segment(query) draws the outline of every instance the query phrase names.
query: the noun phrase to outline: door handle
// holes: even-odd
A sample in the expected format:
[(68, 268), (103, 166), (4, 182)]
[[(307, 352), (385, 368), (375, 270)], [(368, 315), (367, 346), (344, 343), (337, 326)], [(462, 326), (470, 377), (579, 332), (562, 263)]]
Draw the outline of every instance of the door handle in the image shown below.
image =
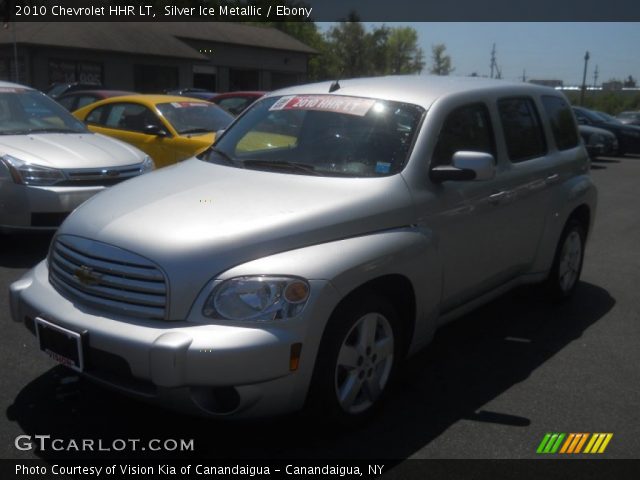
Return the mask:
[(550, 184), (556, 183), (559, 179), (559, 174), (556, 173), (551, 175), (546, 178), (545, 183)]
[(506, 197), (506, 192), (504, 191), (500, 191), (489, 196), (488, 199), (489, 203), (493, 205), (499, 204), (501, 200)]

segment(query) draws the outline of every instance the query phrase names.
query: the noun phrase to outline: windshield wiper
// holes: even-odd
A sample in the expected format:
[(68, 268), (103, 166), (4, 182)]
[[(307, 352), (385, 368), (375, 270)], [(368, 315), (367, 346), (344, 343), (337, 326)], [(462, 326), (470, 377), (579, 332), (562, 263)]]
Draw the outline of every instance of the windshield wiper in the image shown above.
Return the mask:
[(35, 128), (29, 129), (24, 132), (28, 133), (87, 133), (87, 132), (61, 128), (49, 127), (51, 128)]
[(315, 167), (309, 164), (284, 161), (275, 161), (253, 160), (245, 160), (243, 164), (259, 167), (271, 168), (285, 170), (292, 172), (298, 172), (310, 174), (318, 176), (322, 176), (322, 174), (316, 171)]

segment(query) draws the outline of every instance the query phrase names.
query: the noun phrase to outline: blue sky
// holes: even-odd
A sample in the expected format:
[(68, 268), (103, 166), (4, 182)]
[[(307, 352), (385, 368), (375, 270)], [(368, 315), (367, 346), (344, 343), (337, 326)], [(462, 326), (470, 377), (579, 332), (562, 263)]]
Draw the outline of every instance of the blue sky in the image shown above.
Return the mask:
[[(567, 85), (576, 85), (582, 82), (585, 50), (590, 52), (587, 77), (587, 82), (592, 84), (594, 69), (597, 64), (599, 73), (598, 84), (613, 78), (623, 79), (631, 75), (640, 81), (640, 23), (518, 23), (514, 22), (506, 23), (387, 23), (388, 26), (410, 26), (418, 30), (420, 46), (424, 49), (428, 69), (430, 64), (431, 44), (445, 43), (455, 69), (453, 75), (468, 75), (476, 71), (479, 75), (489, 75), (492, 44), (496, 44), (497, 62), (501, 69), (503, 78), (510, 80), (520, 80), (525, 69), (527, 79), (560, 79)], [(377, 24), (367, 23), (370, 27)]]

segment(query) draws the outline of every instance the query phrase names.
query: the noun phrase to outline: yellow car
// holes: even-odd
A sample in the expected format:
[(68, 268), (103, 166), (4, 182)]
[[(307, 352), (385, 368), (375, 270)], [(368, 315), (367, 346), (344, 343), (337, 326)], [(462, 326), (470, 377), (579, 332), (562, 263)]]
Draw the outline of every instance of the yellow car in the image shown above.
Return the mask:
[(87, 124), (91, 131), (104, 134), (132, 144), (152, 157), (157, 168), (169, 165), (184, 160), (200, 153), (210, 146), (215, 138), (215, 132), (228, 126), (234, 118), (221, 108), (207, 101), (178, 96), (137, 94), (126, 96), (114, 97), (91, 104), (73, 112), (74, 116)]

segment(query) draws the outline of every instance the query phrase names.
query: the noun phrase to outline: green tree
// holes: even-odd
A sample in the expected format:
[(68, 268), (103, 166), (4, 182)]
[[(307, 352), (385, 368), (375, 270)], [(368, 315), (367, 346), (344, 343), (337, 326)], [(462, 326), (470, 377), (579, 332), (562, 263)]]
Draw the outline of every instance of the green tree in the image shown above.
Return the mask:
[(437, 44), (432, 46), (432, 66), (430, 69), (430, 73), (437, 75), (445, 76), (449, 74), (455, 70), (451, 65), (451, 57), (444, 52), (446, 52), (446, 48), (445, 44)]
[(384, 25), (368, 31), (355, 15), (351, 15), (348, 22), (343, 22), (331, 28), (327, 35), (327, 54), (324, 58), (330, 77), (343, 78), (392, 74), (406, 74), (419, 73), (424, 67), (424, 55), (422, 49), (418, 45), (418, 36), (416, 31), (410, 27), (390, 28)]
[(349, 20), (331, 28), (327, 34), (328, 47), (327, 55), (327, 73), (334, 78), (342, 77), (346, 78), (371, 75), (374, 73), (374, 52), (372, 47), (375, 41), (353, 14)]
[(386, 48), (387, 67), (385, 73), (396, 74), (405, 74), (420, 73), (425, 66), (423, 50), (418, 47), (418, 34), (412, 27), (398, 27), (391, 29), (387, 37)]

